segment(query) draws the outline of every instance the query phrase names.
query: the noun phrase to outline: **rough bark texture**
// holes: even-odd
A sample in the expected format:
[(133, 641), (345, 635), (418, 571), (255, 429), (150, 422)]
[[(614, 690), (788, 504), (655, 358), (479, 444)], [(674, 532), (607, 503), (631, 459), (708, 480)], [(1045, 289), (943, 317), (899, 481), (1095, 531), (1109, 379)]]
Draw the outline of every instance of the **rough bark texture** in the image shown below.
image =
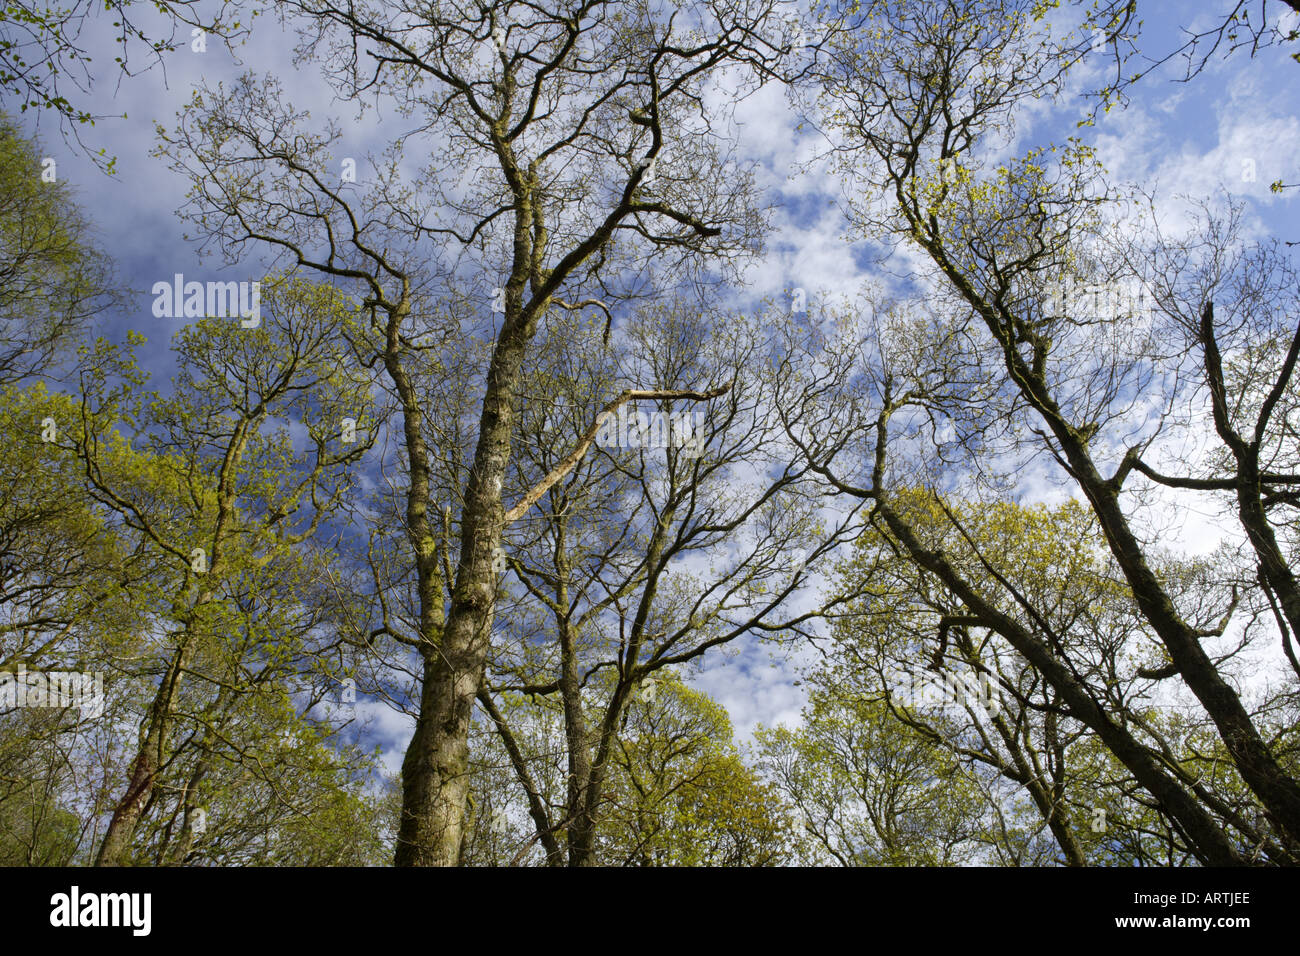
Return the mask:
[[(460, 556), (450, 609), (436, 645), (425, 632), (424, 679), (416, 728), (403, 762), (403, 804), (394, 862), (400, 866), (455, 866), (459, 861), (468, 788), (468, 736), (473, 706), (482, 684), (494, 610), (496, 581), (493, 557), (504, 527), (502, 495), (510, 454), (515, 417), (515, 391), (529, 342), (535, 331), (539, 308), (524, 310), (522, 300), (527, 273), (531, 218), (526, 201), (517, 212), (515, 271), (506, 287), (506, 316), (489, 368), (475, 456), (466, 486), (462, 516)], [(419, 518), (427, 522), (427, 469), (421, 495), (414, 471), (407, 514), (414, 534)], [(421, 576), (437, 574), (432, 535), (428, 536), (428, 561), (420, 554)], [(415, 427), (408, 415), (406, 428), (408, 448), (413, 446)], [(422, 594), (422, 616), (427, 604)]]
[(133, 760), (126, 790), (116, 806), (96, 857), (96, 866), (117, 866), (122, 864), (128, 854), (136, 829), (153, 794), (157, 776), (163, 759), (173, 702), (178, 691), (182, 673), (188, 662), (191, 643), (187, 638), (174, 653), (159, 688), (141, 725), (137, 754)]

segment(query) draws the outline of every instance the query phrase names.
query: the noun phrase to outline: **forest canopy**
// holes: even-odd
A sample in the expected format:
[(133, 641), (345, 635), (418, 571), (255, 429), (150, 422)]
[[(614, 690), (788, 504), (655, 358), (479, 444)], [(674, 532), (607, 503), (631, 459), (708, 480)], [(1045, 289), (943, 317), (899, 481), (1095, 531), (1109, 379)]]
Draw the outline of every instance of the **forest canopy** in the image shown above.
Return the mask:
[(1138, 0), (500, 2), (223, 2), (7, 4), (0, 19), (0, 687), (0, 866), (1279, 866), (1300, 864), (1300, 283), (1294, 254), (1300, 2), (1218, 3), (1175, 14)]

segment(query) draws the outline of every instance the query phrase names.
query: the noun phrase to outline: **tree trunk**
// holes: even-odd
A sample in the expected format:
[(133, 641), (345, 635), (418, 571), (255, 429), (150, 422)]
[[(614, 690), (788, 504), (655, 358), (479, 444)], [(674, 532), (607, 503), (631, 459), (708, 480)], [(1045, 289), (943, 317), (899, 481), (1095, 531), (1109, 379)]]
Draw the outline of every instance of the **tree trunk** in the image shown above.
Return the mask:
[[(466, 488), (461, 526), (461, 549), (452, 603), (438, 641), (425, 632), (424, 676), (420, 709), (414, 734), (403, 762), (403, 803), (395, 856), (397, 866), (454, 866), (458, 862), (468, 788), (468, 735), (475, 699), (482, 685), (494, 611), (497, 582), (494, 554), (500, 543), (504, 521), (502, 494), (512, 443), (515, 391), (527, 346), (536, 327), (536, 310), (525, 322), (521, 301), (523, 277), (506, 287), (506, 318), (490, 366), (479, 429), (479, 439)], [(430, 542), (427, 559), (420, 554), (423, 605), (425, 577), (438, 574)], [(408, 447), (415, 429), (407, 418)], [(418, 495), (413, 471), (412, 499)], [(427, 506), (427, 469), (424, 497)]]
[(132, 765), (125, 793), (116, 806), (95, 860), (95, 866), (120, 866), (128, 851), (145, 808), (153, 793), (169, 728), (172, 705), (180, 683), (182, 674), (189, 661), (192, 642), (188, 628), (185, 637), (173, 655), (166, 673), (141, 725), (137, 753)]

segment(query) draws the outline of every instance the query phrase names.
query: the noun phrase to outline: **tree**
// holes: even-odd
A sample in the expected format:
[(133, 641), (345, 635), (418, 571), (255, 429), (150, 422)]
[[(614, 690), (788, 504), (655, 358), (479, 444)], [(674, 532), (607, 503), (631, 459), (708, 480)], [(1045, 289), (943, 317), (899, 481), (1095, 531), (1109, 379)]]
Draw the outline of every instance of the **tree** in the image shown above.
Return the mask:
[[(345, 340), (355, 307), (330, 289), (278, 278), (265, 290), (268, 315), (257, 328), (210, 318), (184, 328), (175, 339), (182, 366), (170, 398), (136, 394), (142, 379), (133, 363), (103, 342), (88, 358), (83, 378), (81, 427), (69, 435), (93, 496), (127, 534), (143, 542), (164, 569), (144, 594), (162, 637), (160, 652), (146, 657), (145, 668), (158, 679), (145, 704), (129, 776), (96, 856), (99, 865), (123, 863), (143, 817), (157, 803), (159, 777), (179, 753), (173, 740), (178, 723), (194, 722), (182, 746), (210, 750), (224, 740), (220, 731), (230, 714), (261, 693), (284, 694), (277, 684), (295, 675), (329, 607), (300, 601), (329, 555), (305, 546), (355, 484), (350, 468), (374, 439), (368, 418), (368, 376), (351, 361)], [(197, 787), (209, 769), (201, 758), (181, 791), (184, 830), (197, 808)], [(300, 458), (286, 427), (270, 428), (276, 421), (296, 423), (307, 438)], [(345, 417), (360, 425), (352, 442), (343, 437)], [(126, 435), (110, 430), (112, 419), (121, 419)]]
[[(488, 656), (496, 587), (495, 557), (509, 513), (502, 496), (520, 412), (518, 390), (539, 326), (554, 311), (616, 307), (618, 299), (638, 290), (626, 266), (653, 251), (663, 286), (677, 265), (724, 259), (754, 248), (761, 226), (744, 169), (729, 158), (715, 130), (723, 111), (702, 93), (708, 80), (733, 67), (750, 77), (768, 72), (781, 51), (766, 0), (717, 0), (685, 12), (592, 1), (571, 9), (517, 3), (473, 10), (405, 3), (370, 8), (313, 3), (281, 5), (302, 26), (302, 52), (320, 55), (325, 75), (343, 100), (391, 104), (441, 135), (430, 164), (408, 183), (400, 175), (395, 150), (412, 148), (417, 140), (399, 135), (388, 160), (373, 162), (368, 184), (340, 182), (330, 151), (340, 131), (312, 132), (272, 83), (244, 79), (231, 90), (201, 89), (176, 130), (163, 134), (163, 150), (195, 186), (188, 215), (229, 254), (254, 241), (358, 291), (370, 321), (364, 342), (387, 374), (398, 405), (405, 448), (407, 557), (419, 599), (418, 626), (399, 640), (414, 643), (422, 659), (417, 724), (403, 769), (404, 806), (396, 859), (399, 864), (452, 864), (463, 842), (468, 727)], [(413, 367), (432, 336), (456, 331), (428, 302), (470, 298), (499, 307), (471, 457), (454, 501), (438, 502), (434, 496), (426, 406), (414, 386)], [(458, 557), (446, 566), (433, 516), (454, 510)], [(450, 261), (437, 263), (429, 245), (450, 243)], [(648, 123), (629, 119), (639, 107)]]
[(1225, 493), (1256, 559), (1256, 579), (1276, 620), (1284, 655), (1299, 679), (1300, 665), (1294, 644), (1300, 631), (1300, 585), (1290, 567), (1296, 546), (1295, 521), (1300, 450), (1297, 446), (1295, 367), (1300, 355), (1300, 302), (1295, 269), (1277, 242), (1247, 244), (1241, 240), (1243, 206), (1230, 200), (1220, 214), (1203, 202), (1194, 232), (1186, 239), (1166, 238), (1130, 261), (1141, 269), (1176, 339), (1178, 354), (1198, 363), (1173, 426), (1195, 427), (1208, 418), (1220, 445), (1206, 460), (1177, 462), (1181, 468), (1210, 472), (1207, 476), (1166, 475), (1144, 459), (1164, 451), (1152, 441), (1130, 448), (1123, 464), (1161, 486), (1183, 490)]
[[(841, 566), (840, 585), (858, 594), (839, 623), (816, 681), (882, 704), (897, 722), (970, 766), (994, 773), (985, 785), (999, 826), (991, 827), (990, 845), (1008, 860), (1058, 860), (1080, 866), (1117, 839), (1137, 810), (1116, 762), (1101, 767), (1089, 727), (1073, 718), (1059, 691), (979, 616), (969, 616), (963, 603), (942, 581), (918, 567), (884, 529), (859, 538), (853, 560)], [(1179, 702), (1165, 694), (1152, 671), (1162, 660), (1160, 647), (1106, 551), (1099, 549), (1095, 517), (1072, 499), (1057, 507), (1023, 507), (1007, 502), (944, 502), (924, 491), (899, 490), (893, 500), (911, 528), (928, 539), (978, 589), (993, 594), (1006, 579), (1069, 658), (1074, 676), (1095, 700), (1189, 788), (1198, 783), (1197, 752), (1187, 724), (1161, 711)], [(1161, 579), (1184, 608), (1200, 602), (1207, 627), (1233, 600), (1226, 585), (1218, 585), (1207, 572), (1215, 560), (1191, 562), (1166, 557), (1158, 562)], [(1024, 798), (1039, 824), (1003, 826), (1004, 807)], [(1223, 827), (1234, 817), (1227, 800), (1209, 808)], [(1046, 853), (1034, 840), (1034, 832), (1046, 826), (1056, 845)]]
[[(821, 75), (847, 171), (863, 177), (863, 197), (886, 192), (888, 208), (853, 203), (854, 223), (911, 242), (933, 267), (930, 277), (950, 317), (927, 332), (955, 343), (955, 352), (908, 370), (892, 356), (872, 364), (873, 412), (857, 403), (851, 425), (833, 443), (800, 434), (802, 446), (843, 493), (872, 500), (879, 517), (919, 566), (934, 574), (962, 600), (966, 611), (999, 632), (1058, 690), (1075, 716), (1089, 726), (1175, 818), (1202, 861), (1240, 864), (1242, 844), (1227, 836), (1193, 794), (1157, 764), (1081, 685), (1055, 633), (1006, 577), (998, 581), (999, 599), (980, 588), (910, 523), (890, 497), (891, 451), (916, 454), (918, 436), (934, 450), (907, 466), (931, 474), (956, 456), (994, 481), (999, 456), (1043, 455), (1083, 494), (1145, 621), (1159, 638), (1179, 676), (1211, 717), (1239, 772), (1266, 812), (1282, 858), (1294, 858), (1300, 826), (1300, 787), (1202, 642), (1217, 633), (1200, 626), (1167, 589), (1121, 500), (1134, 457), (1125, 453), (1135, 395), (1154, 382), (1161, 351), (1157, 336), (1102, 337), (1116, 319), (1099, 321), (1077, 300), (1061, 312), (1050, 307), (1049, 283), (1080, 267), (1104, 235), (1106, 200), (1086, 147), (1074, 142), (1054, 161), (1047, 147), (1033, 148), (1020, 159), (994, 166), (986, 152), (1024, 98), (1051, 96), (1064, 76), (1063, 44), (1041, 31), (1028, 4), (994, 2), (919, 8), (874, 4), (860, 14), (862, 43), (841, 45)], [(840, 448), (868, 446), (860, 483), (827, 467)], [(976, 408), (956, 379), (969, 374), (993, 403)], [(1260, 835), (1248, 821), (1233, 821), (1252, 845)], [(1011, 608), (1032, 616), (1026, 623), (1013, 619)], [(948, 511), (955, 532), (962, 524)]]
[[(518, 483), (537, 472), (554, 473), (562, 454), (597, 415), (593, 397), (619, 391), (625, 383), (696, 383), (703, 394), (726, 391), (702, 409), (673, 400), (668, 389), (654, 404), (631, 404), (601, 421), (602, 443), (548, 490), (534, 513), (512, 530), (503, 559), (521, 588), (502, 603), (489, 680), (479, 700), (506, 740), (522, 788), (535, 797), (530, 808), (539, 840), (551, 858), (566, 853), (569, 865), (588, 865), (599, 860), (596, 840), (628, 711), (637, 695), (648, 691), (662, 669), (695, 662), (735, 642), (779, 634), (791, 639), (810, 630), (822, 609), (793, 611), (789, 603), (837, 542), (851, 539), (858, 516), (852, 511), (826, 523), (815, 513), (820, 489), (805, 469), (789, 464), (778, 420), (770, 407), (775, 391), (765, 353), (772, 342), (755, 319), (696, 316), (679, 302), (639, 312), (610, 356), (599, 347), (599, 325), (556, 322), (540, 345), (544, 357), (524, 380), (523, 393), (555, 395), (554, 406), (530, 405), (519, 432)], [(502, 692), (559, 698), (564, 717), (568, 794), (558, 813), (544, 805), (520, 748), (510, 748), (511, 727), (493, 701)], [(791, 568), (794, 553), (804, 555), (802, 565)]]
[[(578, 833), (589, 864), (609, 866), (754, 866), (782, 864), (790, 855), (787, 809), (777, 792), (744, 763), (734, 743), (732, 726), (724, 710), (707, 696), (687, 686), (669, 671), (660, 671), (654, 683), (628, 700), (602, 783), (600, 809)], [(557, 823), (553, 834), (561, 847), (574, 836), (563, 815), (570, 811), (565, 705), (548, 697), (502, 694), (492, 711), (511, 728), (508, 738), (484, 720), (481, 740), (475, 749), (469, 833), (462, 859), (467, 864), (513, 865), (524, 860), (555, 866), (563, 857), (541, 842), (533, 817), (538, 802)], [(592, 680), (590, 701), (597, 716), (610, 691), (611, 679), (599, 677)], [(529, 791), (517, 766), (526, 765)]]
[(11, 669), (22, 663), (34, 669), (65, 663), (76, 670), (85, 659), (120, 641), (127, 645), (142, 616), (132, 610), (131, 588), (151, 573), (150, 562), (137, 546), (109, 526), (84, 490), (76, 458), (62, 453), (62, 444), (77, 419), (77, 402), (36, 383), (25, 388), (9, 385), (0, 390), (0, 423), (10, 437), (0, 462), (0, 658), (0, 668)]
[(71, 707), (25, 708), (7, 697), (0, 709), (0, 827), (6, 860), (33, 865), (82, 863), (104, 803), (95, 778), (114, 769), (115, 746), (110, 726), (125, 718), (125, 696), (113, 692), (122, 662), (144, 653), (141, 637), (148, 631), (149, 607), (140, 597), (157, 568), (147, 551), (113, 527), (86, 491), (78, 460), (63, 445), (79, 414), (75, 397), (50, 392), (38, 381), (25, 387), (7, 385), (0, 389), (0, 425), (9, 437), (0, 461), (0, 670), (7, 682), (23, 671), (86, 674), (104, 681), (102, 700), (79, 698)]
[(86, 792), (74, 778), (73, 763), (69, 758), (69, 738), (75, 731), (75, 719), (64, 711), (32, 708), (4, 714), (0, 722), (0, 864), (7, 866), (67, 866), (81, 862), (88, 828), (73, 807), (75, 799)]
[(611, 762), (609, 803), (600, 826), (597, 859), (608, 865), (673, 866), (777, 866), (789, 858), (786, 806), (775, 790), (743, 762), (733, 743), (733, 727), (723, 707), (682, 683), (669, 672), (665, 672), (630, 705)]
[(973, 839), (983, 828), (984, 802), (973, 774), (952, 755), (893, 719), (882, 703), (822, 685), (812, 691), (802, 727), (761, 729), (756, 733), (762, 767), (796, 811), (795, 828), (802, 831), (806, 857), (813, 862), (833, 861), (843, 866), (911, 866), (958, 865), (978, 861)]
[(9, 116), (0, 113), (0, 384), (12, 384), (36, 375), (57, 379), (75, 353), (75, 347), (89, 330), (91, 319), (116, 299), (110, 262), (91, 242), (91, 225), (77, 206), (66, 182), (47, 180), (51, 172), (42, 162), (37, 144), (23, 137)]

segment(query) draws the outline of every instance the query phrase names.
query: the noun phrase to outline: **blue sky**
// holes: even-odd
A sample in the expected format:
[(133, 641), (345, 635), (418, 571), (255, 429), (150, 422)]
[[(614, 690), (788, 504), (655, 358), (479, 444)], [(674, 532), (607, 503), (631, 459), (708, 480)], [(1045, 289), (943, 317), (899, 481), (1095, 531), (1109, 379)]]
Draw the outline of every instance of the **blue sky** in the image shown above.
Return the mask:
[[(60, 138), (52, 122), (37, 130), (29, 113), (21, 121), (41, 138), (44, 154), (56, 159), (59, 179), (71, 183), (126, 284), (139, 291), (129, 312), (105, 315), (98, 331), (117, 340), (130, 327), (149, 338), (139, 360), (162, 389), (173, 370), (167, 342), (180, 320), (153, 318), (149, 287), (178, 273), (204, 279), (256, 277), (256, 262), (225, 271), (217, 257), (202, 262), (173, 211), (183, 202), (186, 184), (149, 152), (156, 144), (153, 123), (169, 125), (199, 80), (230, 80), (246, 69), (276, 74), (296, 107), (309, 109), (317, 122), (338, 118), (359, 155), (382, 149), (373, 120), (354, 123), (349, 108), (335, 103), (310, 65), (298, 69), (289, 59), (290, 42), (270, 19), (258, 22), (251, 40), (234, 54), (213, 40), (201, 54), (184, 47), (166, 56), (165, 69), (96, 86), (88, 104), (92, 112), (127, 117), (103, 119), (85, 136), (117, 158), (117, 174), (108, 177)], [(1162, 219), (1175, 225), (1185, 213), (1184, 196), (1207, 196), (1222, 188), (1249, 201), (1255, 233), (1300, 241), (1299, 189), (1271, 195), (1270, 182), (1300, 183), (1300, 66), (1279, 49), (1266, 49), (1252, 59), (1242, 52), (1214, 60), (1190, 83), (1178, 83), (1179, 63), (1172, 63), (1135, 86), (1130, 104), (1112, 111), (1091, 128), (1075, 129), (1085, 107), (1078, 99), (1025, 116), (1018, 133), (1027, 144), (1078, 135), (1095, 145), (1114, 182), (1137, 182), (1156, 193)], [(798, 130), (799, 120), (781, 89), (773, 84), (738, 105), (736, 133), (739, 155), (760, 161), (760, 185), (781, 201), (764, 258), (749, 267), (742, 290), (746, 298), (783, 297), (787, 288), (801, 287), (813, 294), (853, 295), (876, 267), (868, 244), (847, 242), (837, 206), (841, 184), (821, 167), (797, 172), (797, 165), (815, 157), (822, 145), (809, 129)], [(804, 698), (795, 668), (808, 653), (791, 655), (779, 648), (746, 643), (714, 656), (692, 682), (727, 706), (743, 738), (759, 723), (796, 722)], [(1176, 45), (1180, 27), (1207, 28), (1226, 9), (1221, 3), (1147, 3), (1142, 10), (1146, 25), (1140, 47), (1162, 55)], [(1225, 534), (1211, 509), (1187, 508), (1178, 532), (1187, 548), (1207, 550)], [(375, 711), (375, 728), (395, 768), (404, 747), (408, 721), (392, 712)], [(89, 29), (92, 49), (112, 50), (104, 22)], [(111, 51), (96, 59), (108, 64)]]

